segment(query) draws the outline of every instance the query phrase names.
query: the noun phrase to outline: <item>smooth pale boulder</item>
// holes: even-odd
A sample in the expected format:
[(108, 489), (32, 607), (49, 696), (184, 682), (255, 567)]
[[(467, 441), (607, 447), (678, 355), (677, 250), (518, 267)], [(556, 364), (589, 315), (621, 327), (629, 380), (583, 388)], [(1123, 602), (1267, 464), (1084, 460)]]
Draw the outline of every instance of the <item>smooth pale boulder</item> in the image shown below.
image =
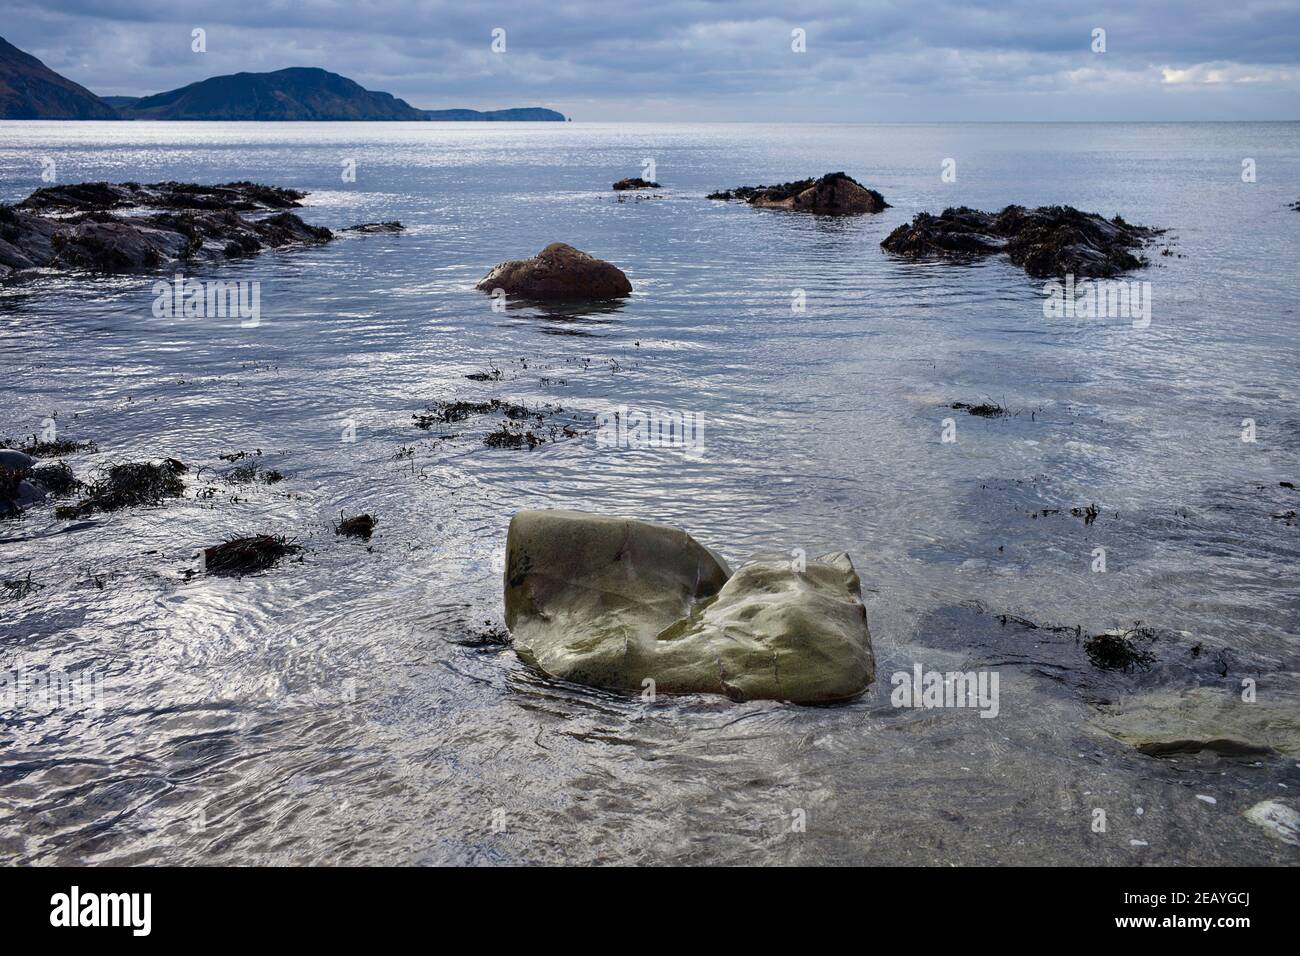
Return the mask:
[(771, 699), (816, 703), (847, 699), (861, 693), (874, 677), (874, 663), (859, 579), (847, 555), (839, 553), (809, 562), (802, 572), (785, 562), (756, 562), (731, 575), (726, 563), (682, 530), (647, 522), (566, 511), (522, 511), (513, 517), (508, 534), (505, 580), (506, 623), (521, 659), (554, 677), (613, 690), (640, 692), (651, 679), (658, 693), (719, 693), (738, 700)]
[(517, 512), (508, 528), (505, 576), (505, 618), (517, 651), (523, 660), (561, 679), (615, 689), (638, 689), (653, 667), (654, 640), (659, 633), (686, 615), (697, 601), (717, 594), (731, 573), (725, 563), (680, 529), (633, 520), (558, 510)]
[(1266, 688), (1263, 680), (1256, 701), (1243, 701), (1238, 690), (1199, 687), (1179, 692), (1160, 692), (1132, 697), (1105, 707), (1094, 723), (1098, 728), (1150, 756), (1162, 756), (1209, 751), (1230, 755), (1281, 754), (1300, 755), (1300, 710), (1295, 705), (1295, 686), (1282, 675), (1272, 675)]
[(804, 571), (795, 570), (789, 561), (751, 563), (741, 568), (723, 587), (714, 601), (698, 604), (690, 617), (657, 636), (656, 687), (669, 693), (702, 692), (720, 693), (737, 700), (776, 699), (812, 704), (848, 699), (862, 692), (874, 678), (874, 662), (865, 610), (860, 598), (860, 581), (848, 555), (840, 551), (807, 562)]
[(497, 265), (475, 287), (489, 293), (501, 288), (506, 294), (534, 300), (557, 301), (605, 300), (630, 296), (633, 288), (625, 273), (611, 263), (598, 259), (567, 244), (557, 242), (549, 245), (531, 259), (506, 261)]

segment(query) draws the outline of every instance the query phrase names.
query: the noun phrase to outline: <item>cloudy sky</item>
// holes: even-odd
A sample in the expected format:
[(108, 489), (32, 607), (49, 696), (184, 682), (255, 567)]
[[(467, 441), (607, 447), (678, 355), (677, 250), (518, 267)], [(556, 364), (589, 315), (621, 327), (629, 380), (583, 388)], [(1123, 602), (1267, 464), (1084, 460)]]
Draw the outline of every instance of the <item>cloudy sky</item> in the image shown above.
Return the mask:
[[(217, 74), (306, 66), (322, 66), (424, 108), (549, 106), (581, 120), (834, 121), (1300, 119), (1300, 3), (1295, 0), (1009, 0), (999, 3), (938, 0), (566, 0), (526, 3), (371, 0), (170, 0), (0, 0), (0, 35), (96, 93), (137, 95), (163, 91)], [(206, 29), (207, 53), (191, 52), (191, 30)], [(505, 52), (492, 52), (492, 30), (505, 29)], [(795, 30), (804, 31), (806, 52), (793, 51)], [(1093, 51), (1097, 29), (1104, 30), (1105, 52)]]

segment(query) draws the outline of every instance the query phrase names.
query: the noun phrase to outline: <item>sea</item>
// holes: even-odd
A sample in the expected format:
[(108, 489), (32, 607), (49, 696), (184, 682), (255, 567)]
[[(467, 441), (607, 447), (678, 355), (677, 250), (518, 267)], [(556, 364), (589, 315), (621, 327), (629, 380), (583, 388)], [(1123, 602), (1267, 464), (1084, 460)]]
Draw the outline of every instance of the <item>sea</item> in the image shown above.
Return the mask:
[[(793, 124), (0, 122), (0, 202), (17, 202), (42, 185), (88, 181), (256, 182), (308, 191), (299, 216), (330, 228), (397, 219), (402, 233), (340, 233), (328, 244), (118, 276), (46, 275), (0, 287), (0, 439), (48, 435), (95, 444), (63, 458), (85, 480), (115, 464), (171, 457), (187, 465), (183, 498), (71, 520), (38, 503), (0, 530), (0, 864), (1295, 864), (1298, 852), (1242, 816), (1259, 801), (1296, 799), (1297, 756), (1146, 755), (1099, 729), (1098, 716), (1132, 698), (1200, 687), (1300, 707), (1293, 678), (1300, 669), (1300, 274), (1300, 123), (799, 125)], [(673, 524), (732, 562), (848, 551), (859, 573), (877, 662), (876, 682), (857, 700), (833, 706), (612, 693), (554, 681), (518, 660), (503, 629), (501, 567), (510, 516), (524, 508), (567, 508)], [(1123, 314), (1054, 313), (1051, 286), (999, 256), (970, 262), (899, 260), (879, 243), (918, 212), (1063, 204), (1159, 229), (1145, 268), (1121, 276), (1142, 308)], [(497, 299), (474, 286), (498, 262), (530, 256), (562, 241), (623, 268), (635, 290), (623, 303), (548, 308)], [(716, 189), (808, 178), (836, 170), (880, 191), (891, 207), (875, 215), (831, 219), (705, 198)], [(998, 708), (900, 706), (895, 692), (918, 672), (997, 674)], [(158, 286), (177, 277), (257, 289), (257, 316), (188, 316), (157, 309)], [(485, 444), (500, 415), (418, 427), (439, 401), (523, 403), (543, 415), (536, 448)], [(204, 548), (256, 533), (283, 536), (303, 550), (258, 574), (233, 579), (201, 573)], [(599, 426), (613, 415), (691, 424), (689, 442), (613, 440)], [(1088, 640), (1110, 630), (1138, 639), (1150, 656), (1125, 669), (1098, 666)], [(366, 512), (378, 521), (369, 541), (335, 533), (340, 518)], [(658, 189), (615, 193), (613, 181), (644, 174)]]

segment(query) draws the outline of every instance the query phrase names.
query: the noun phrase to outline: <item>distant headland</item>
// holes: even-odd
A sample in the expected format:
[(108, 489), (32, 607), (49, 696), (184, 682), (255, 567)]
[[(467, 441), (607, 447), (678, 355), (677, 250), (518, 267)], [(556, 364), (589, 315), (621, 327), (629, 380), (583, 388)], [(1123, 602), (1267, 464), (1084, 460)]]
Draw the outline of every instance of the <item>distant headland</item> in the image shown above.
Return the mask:
[(180, 88), (144, 97), (99, 96), (46, 67), (41, 61), (0, 38), (0, 119), (244, 121), (567, 121), (558, 111), (537, 107), (481, 111), (469, 109), (423, 110), (387, 93), (367, 90), (349, 78), (319, 68), (295, 67), (264, 73), (241, 73), (212, 77)]

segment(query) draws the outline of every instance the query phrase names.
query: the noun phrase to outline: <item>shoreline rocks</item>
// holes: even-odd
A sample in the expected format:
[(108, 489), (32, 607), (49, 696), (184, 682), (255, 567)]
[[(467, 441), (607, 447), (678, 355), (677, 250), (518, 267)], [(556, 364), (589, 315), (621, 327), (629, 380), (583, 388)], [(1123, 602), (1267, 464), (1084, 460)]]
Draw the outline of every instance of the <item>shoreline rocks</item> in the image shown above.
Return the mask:
[[(208, 186), (171, 182), (150, 184), (94, 182), (43, 187), (16, 205), (0, 205), (0, 281), (15, 279), (43, 270), (81, 270), (110, 273), (145, 270), (176, 262), (217, 260), (250, 256), (268, 249), (327, 243), (335, 237), (330, 229), (309, 224), (287, 209), (300, 206), (305, 192), (245, 182)], [(400, 231), (400, 222), (363, 224), (352, 229), (364, 233)]]
[(822, 215), (852, 215), (880, 212), (891, 206), (878, 191), (866, 188), (843, 172), (834, 172), (815, 179), (808, 179), (771, 186), (738, 187), (734, 189), (708, 194), (707, 199), (743, 201), (759, 208), (770, 208), (809, 212)]
[(508, 534), (504, 590), (506, 621), (520, 659), (556, 678), (616, 691), (721, 694), (735, 700), (774, 699), (809, 704), (847, 700), (863, 692), (874, 677), (874, 661), (859, 580), (847, 555), (838, 552), (809, 562), (802, 572), (784, 561), (751, 563), (733, 574), (725, 561), (680, 529), (640, 521), (568, 511), (521, 511), (513, 517)]
[(615, 299), (632, 295), (632, 286), (625, 273), (611, 263), (598, 259), (567, 244), (558, 242), (550, 244), (530, 259), (505, 261), (494, 267), (476, 286), (478, 290), (491, 293), (500, 288), (508, 295), (540, 301), (574, 301)]
[(1164, 230), (1132, 225), (1117, 216), (1111, 220), (1067, 206), (1038, 207), (1033, 209), (1012, 205), (995, 214), (963, 207), (947, 208), (939, 216), (919, 212), (909, 224), (900, 225), (881, 242), (881, 247), (894, 255), (914, 259), (936, 258), (971, 259), (1004, 253), (1032, 277), (1049, 278), (1073, 274), (1078, 277), (1103, 278), (1146, 266), (1149, 262), (1135, 253)]
[(173, 210), (273, 211), (300, 207), (307, 193), (299, 190), (260, 185), (245, 181), (209, 186), (171, 181), (149, 184), (130, 182), (118, 184), (99, 181), (74, 184), (63, 184), (39, 188), (17, 206), (39, 212), (79, 213), (143, 207)]

